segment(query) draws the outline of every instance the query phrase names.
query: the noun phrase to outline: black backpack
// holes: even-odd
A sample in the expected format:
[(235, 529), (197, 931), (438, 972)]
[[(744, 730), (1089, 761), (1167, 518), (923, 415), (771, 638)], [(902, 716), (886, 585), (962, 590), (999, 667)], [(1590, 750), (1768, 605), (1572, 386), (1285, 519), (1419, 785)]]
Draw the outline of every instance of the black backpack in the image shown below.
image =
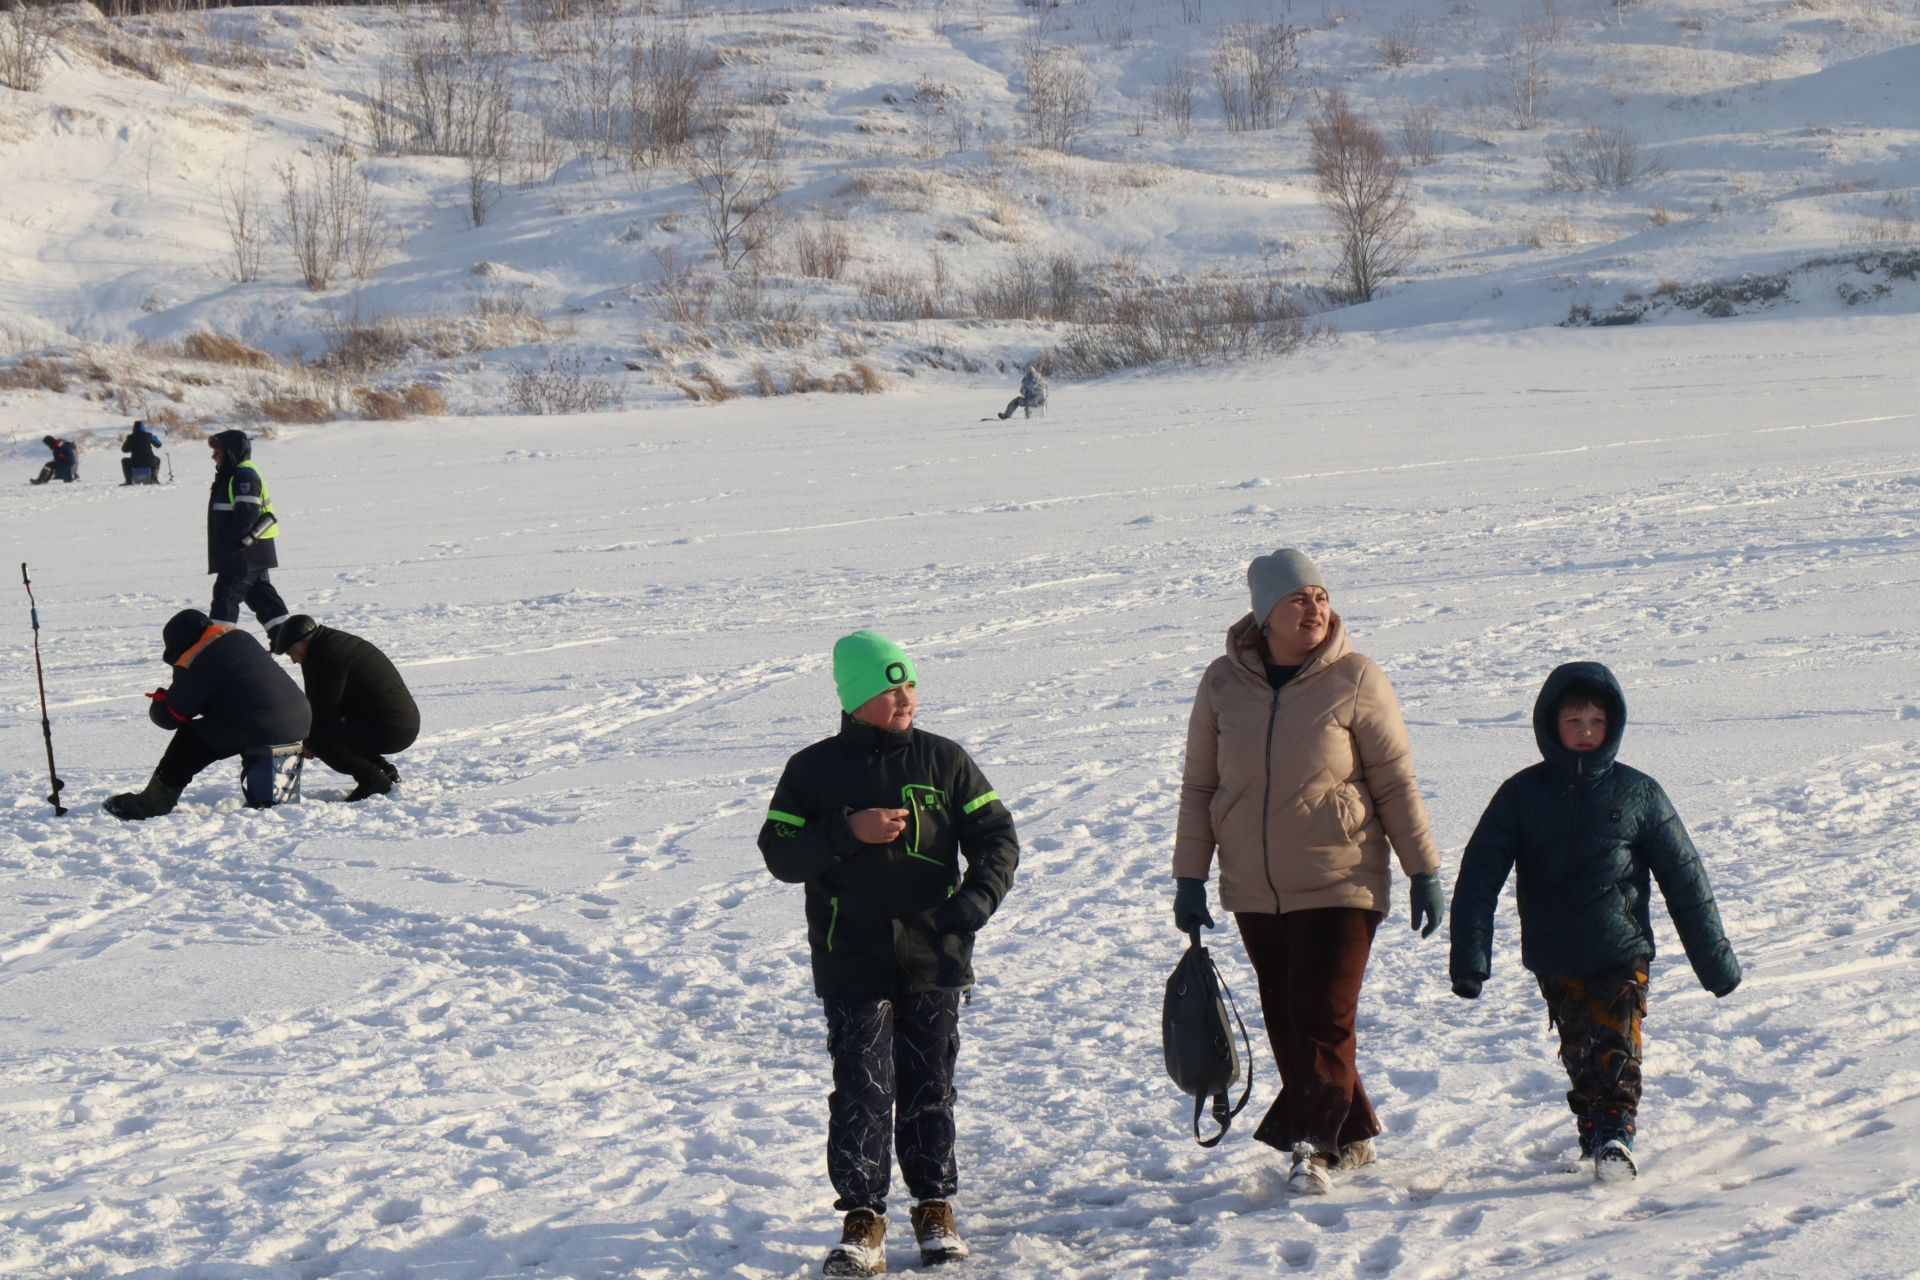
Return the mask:
[[(1233, 1000), (1195, 929), (1190, 935), (1192, 941), (1167, 982), (1163, 1008), (1163, 1045), (1167, 1072), (1181, 1090), (1194, 1097), (1193, 1133), (1200, 1146), (1210, 1148), (1222, 1141), (1232, 1119), (1246, 1107), (1251, 1088), (1251, 1051), (1245, 1028), (1234, 1005), (1230, 1024), (1227, 1011)], [(1228, 1096), (1232, 1084), (1241, 1077), (1241, 1059), (1233, 1044), (1233, 1024), (1239, 1025), (1241, 1039), (1247, 1046), (1247, 1073), (1240, 1100), (1229, 1107)], [(1200, 1116), (1210, 1096), (1212, 1115), (1221, 1128), (1211, 1139), (1201, 1137)]]

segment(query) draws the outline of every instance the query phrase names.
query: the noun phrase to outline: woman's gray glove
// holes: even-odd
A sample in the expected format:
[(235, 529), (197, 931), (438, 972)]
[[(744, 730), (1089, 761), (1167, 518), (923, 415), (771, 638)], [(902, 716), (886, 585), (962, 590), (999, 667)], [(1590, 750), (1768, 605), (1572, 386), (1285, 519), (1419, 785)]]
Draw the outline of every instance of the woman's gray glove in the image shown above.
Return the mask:
[(1432, 873), (1422, 873), (1411, 876), (1410, 893), (1412, 912), (1411, 927), (1420, 931), (1423, 938), (1432, 935), (1439, 926), (1444, 913), (1443, 895), (1436, 875)]
[(1208, 908), (1205, 879), (1192, 877), (1177, 877), (1176, 882), (1176, 891), (1174, 907), (1176, 926), (1182, 933), (1191, 933), (1203, 926), (1210, 929), (1216, 926)]

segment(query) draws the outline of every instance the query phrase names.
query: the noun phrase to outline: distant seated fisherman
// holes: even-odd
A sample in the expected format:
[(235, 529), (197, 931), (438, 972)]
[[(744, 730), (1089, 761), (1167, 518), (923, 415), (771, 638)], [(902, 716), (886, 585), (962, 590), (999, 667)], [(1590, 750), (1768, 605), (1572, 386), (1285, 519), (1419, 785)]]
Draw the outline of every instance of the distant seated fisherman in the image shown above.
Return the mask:
[[(139, 483), (157, 483), (158, 450), (161, 443), (142, 420), (135, 421), (129, 434), (123, 439), (120, 451), (125, 456), (121, 460), (124, 487)], [(136, 472), (143, 473), (136, 481)]]
[(1024, 416), (1030, 418), (1035, 411), (1045, 412), (1048, 398), (1048, 385), (1036, 365), (1027, 365), (1020, 387), (1020, 392), (998, 416), (1002, 420), (1010, 418), (1016, 410), (1024, 410)]
[(51, 435), (43, 436), (42, 443), (48, 447), (52, 455), (51, 459), (29, 483), (37, 485), (45, 484), (54, 479), (70, 484), (77, 479), (77, 447), (70, 441)]
[(119, 818), (137, 820), (166, 814), (174, 808), (186, 786), (203, 769), (214, 761), (303, 740), (312, 724), (307, 702), (301, 691), (252, 636), (196, 610), (182, 610), (163, 629), (163, 658), (175, 671), (170, 687), (151, 693), (150, 719), (174, 734), (151, 779), (142, 791), (116, 794), (103, 803), (106, 811)]
[(421, 727), (418, 707), (394, 664), (373, 644), (357, 636), (318, 624), (311, 616), (294, 615), (274, 633), (273, 649), (301, 667), (313, 723), (306, 741), (306, 754), (355, 779), (356, 787), (344, 798), (353, 802), (389, 792), (399, 780), (399, 771), (382, 753), (403, 751), (414, 743)]

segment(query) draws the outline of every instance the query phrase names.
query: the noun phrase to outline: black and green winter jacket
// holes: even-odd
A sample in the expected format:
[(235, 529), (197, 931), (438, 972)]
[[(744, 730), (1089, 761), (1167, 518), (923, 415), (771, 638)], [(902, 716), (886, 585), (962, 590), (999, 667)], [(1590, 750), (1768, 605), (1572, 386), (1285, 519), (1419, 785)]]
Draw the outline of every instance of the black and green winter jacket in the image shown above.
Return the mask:
[[(1705, 869), (1671, 802), (1654, 778), (1615, 761), (1626, 723), (1624, 696), (1612, 672), (1597, 662), (1564, 664), (1549, 675), (1532, 712), (1535, 738), (1544, 759), (1510, 778), (1498, 789), (1465, 848), (1452, 900), (1450, 976), (1456, 985), (1482, 983), (1490, 972), (1495, 902), (1510, 872), (1515, 872), (1523, 965), (1538, 975), (1579, 978), (1650, 961), (1655, 952), (1650, 916), (1650, 880), (1657, 882), (1697, 979), (1717, 996), (1737, 986), (1741, 969), (1726, 939)], [(1603, 745), (1590, 752), (1572, 752), (1560, 743), (1556, 712), (1566, 689), (1576, 682), (1595, 691), (1609, 721)]]
[[(816, 993), (823, 995), (959, 990), (972, 985), (973, 933), (962, 928), (941, 931), (934, 915), (950, 897), (966, 897), (965, 914), (982, 921), (996, 910), (1013, 881), (1020, 854), (1012, 816), (968, 753), (956, 743), (914, 727), (902, 733), (877, 728), (843, 714), (839, 733), (805, 748), (788, 760), (757, 841), (767, 866), (776, 879), (805, 885), (805, 911)], [(888, 846), (862, 844), (855, 839), (847, 816), (868, 807), (909, 809), (904, 835)]]

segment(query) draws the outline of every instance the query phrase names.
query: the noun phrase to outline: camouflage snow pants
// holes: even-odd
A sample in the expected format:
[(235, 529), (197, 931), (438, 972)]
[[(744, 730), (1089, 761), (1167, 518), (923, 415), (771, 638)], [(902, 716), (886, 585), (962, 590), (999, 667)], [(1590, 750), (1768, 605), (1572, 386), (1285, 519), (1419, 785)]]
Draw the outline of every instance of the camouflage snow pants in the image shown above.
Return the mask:
[(1630, 1128), (1642, 1091), (1642, 1020), (1646, 1010), (1648, 974), (1644, 963), (1628, 969), (1580, 978), (1538, 977), (1549, 1010), (1549, 1025), (1559, 1029), (1560, 1058), (1573, 1084), (1566, 1101), (1577, 1117), (1624, 1119)]
[(890, 1146), (897, 1150), (904, 1182), (915, 1200), (952, 1198), (958, 1185), (955, 1156), (954, 1077), (958, 1051), (959, 993), (938, 991), (891, 996), (859, 994), (824, 998), (834, 1085), (829, 1101), (828, 1170), (840, 1213), (865, 1207), (883, 1215), (891, 1180)]

